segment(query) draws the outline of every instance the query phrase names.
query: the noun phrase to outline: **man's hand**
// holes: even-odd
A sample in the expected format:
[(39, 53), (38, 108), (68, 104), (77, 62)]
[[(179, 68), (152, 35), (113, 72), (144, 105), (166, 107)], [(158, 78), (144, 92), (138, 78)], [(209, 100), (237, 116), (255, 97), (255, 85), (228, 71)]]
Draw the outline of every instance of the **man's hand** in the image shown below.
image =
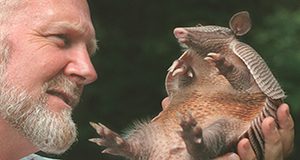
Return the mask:
[[(289, 111), (289, 106), (286, 104), (281, 104), (278, 109), (277, 114), (279, 127), (277, 129), (274, 119), (270, 117), (264, 118), (262, 125), (262, 131), (264, 135), (265, 145), (265, 160), (282, 160), (290, 155), (293, 149), (294, 143), (294, 123)], [(237, 150), (238, 153), (229, 153), (220, 157), (219, 157), (214, 160), (255, 160), (256, 158), (255, 154), (252, 148), (248, 139), (244, 138), (238, 143)], [(169, 98), (165, 98), (162, 102), (162, 108), (164, 109), (168, 106), (170, 102)]]
[[(282, 104), (278, 109), (277, 114), (279, 126), (277, 129), (273, 118), (269, 117), (268, 117), (263, 120), (262, 126), (262, 130), (265, 138), (265, 160), (281, 160), (288, 156), (291, 152), (292, 152), (294, 143), (293, 144), (294, 136), (294, 123), (292, 118), (289, 112), (289, 108), (287, 104)], [(238, 153), (241, 159), (244, 160), (250, 160), (255, 159), (255, 155), (254, 152), (250, 146), (250, 144), (248, 139), (243, 139), (239, 142), (238, 147)]]
[[(265, 160), (282, 160), (288, 156), (292, 152), (294, 143), (293, 144), (294, 138), (294, 123), (292, 118), (289, 112), (289, 108), (287, 104), (282, 104), (278, 109), (277, 113), (279, 128), (276, 128), (276, 125), (274, 119), (270, 117), (264, 118), (262, 125), (262, 130), (264, 135), (265, 145)], [(217, 160), (255, 160), (256, 158), (255, 154), (252, 148), (248, 139), (244, 138), (238, 144), (237, 151), (238, 149), (238, 155), (234, 153), (229, 153), (223, 156), (216, 159)]]

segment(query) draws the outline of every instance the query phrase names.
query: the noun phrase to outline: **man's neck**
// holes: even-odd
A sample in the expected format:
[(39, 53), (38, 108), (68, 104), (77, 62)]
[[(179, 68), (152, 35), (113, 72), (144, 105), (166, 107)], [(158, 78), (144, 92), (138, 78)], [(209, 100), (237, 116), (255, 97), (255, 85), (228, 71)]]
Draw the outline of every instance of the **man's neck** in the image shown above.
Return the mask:
[(39, 150), (35, 147), (25, 138), (19, 133), (18, 133), (16, 129), (12, 128), (4, 119), (0, 117), (0, 159), (3, 160), (18, 160), (23, 157), (38, 151)]

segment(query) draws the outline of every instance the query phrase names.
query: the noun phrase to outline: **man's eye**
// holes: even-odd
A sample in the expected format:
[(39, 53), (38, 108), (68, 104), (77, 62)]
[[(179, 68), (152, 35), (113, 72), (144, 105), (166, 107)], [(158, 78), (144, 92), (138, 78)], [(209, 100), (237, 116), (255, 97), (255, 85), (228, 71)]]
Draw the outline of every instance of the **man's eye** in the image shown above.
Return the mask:
[(58, 47), (63, 47), (61, 48), (68, 47), (70, 43), (68, 38), (63, 34), (54, 34), (56, 35), (52, 35), (48, 36), (48, 40), (49, 39), (55, 43)]

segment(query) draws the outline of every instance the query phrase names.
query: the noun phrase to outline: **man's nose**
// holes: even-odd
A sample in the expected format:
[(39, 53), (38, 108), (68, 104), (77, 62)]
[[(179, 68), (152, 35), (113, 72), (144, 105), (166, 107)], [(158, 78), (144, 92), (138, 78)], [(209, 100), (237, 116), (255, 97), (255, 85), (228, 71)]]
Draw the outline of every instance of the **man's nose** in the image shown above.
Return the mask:
[(76, 48), (78, 49), (75, 50), (71, 52), (73, 53), (69, 54), (69, 62), (66, 67), (64, 71), (64, 74), (68, 76), (72, 80), (81, 85), (85, 85), (94, 82), (97, 78), (97, 74), (93, 65), (91, 62), (90, 56), (86, 48), (87, 47), (80, 47), (80, 49)]

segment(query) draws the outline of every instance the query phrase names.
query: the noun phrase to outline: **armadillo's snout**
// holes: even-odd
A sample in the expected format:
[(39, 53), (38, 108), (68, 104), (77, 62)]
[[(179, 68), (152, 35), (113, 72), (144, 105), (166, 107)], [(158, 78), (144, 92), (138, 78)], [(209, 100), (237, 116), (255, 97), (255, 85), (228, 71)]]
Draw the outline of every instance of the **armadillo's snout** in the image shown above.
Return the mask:
[(188, 39), (187, 40), (188, 32), (186, 29), (182, 28), (175, 28), (173, 32), (175, 36), (178, 40), (180, 43), (186, 43)]

